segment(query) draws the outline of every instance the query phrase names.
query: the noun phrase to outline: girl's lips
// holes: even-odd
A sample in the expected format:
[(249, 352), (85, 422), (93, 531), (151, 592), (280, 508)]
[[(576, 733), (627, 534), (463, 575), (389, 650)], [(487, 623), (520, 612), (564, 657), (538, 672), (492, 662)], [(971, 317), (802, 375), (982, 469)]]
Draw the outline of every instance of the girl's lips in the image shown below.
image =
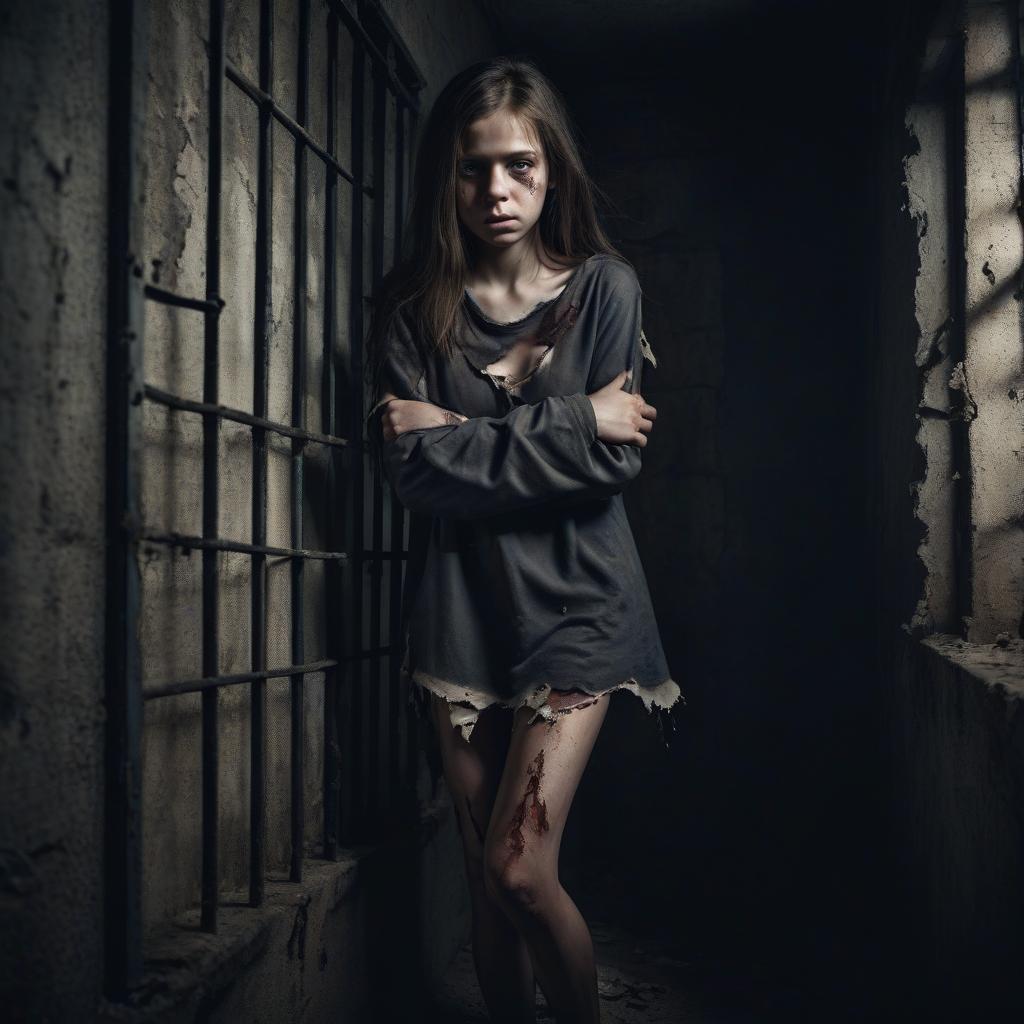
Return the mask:
[(485, 221), (486, 226), (495, 228), (513, 224), (516, 219), (515, 217), (507, 217), (499, 220), (491, 220)]
[(506, 222), (517, 219), (511, 215), (506, 215), (499, 218), (488, 218), (486, 223), (491, 224), (497, 224)]

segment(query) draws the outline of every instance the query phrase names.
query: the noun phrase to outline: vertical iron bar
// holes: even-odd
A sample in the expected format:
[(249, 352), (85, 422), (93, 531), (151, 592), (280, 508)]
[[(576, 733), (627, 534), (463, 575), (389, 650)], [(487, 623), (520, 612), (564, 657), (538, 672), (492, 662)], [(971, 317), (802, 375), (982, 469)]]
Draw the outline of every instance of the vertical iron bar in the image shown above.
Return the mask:
[[(294, 273), (294, 312), (292, 406), (292, 425), (305, 430), (307, 258), (307, 151), (305, 141), (297, 137), (295, 144)], [(291, 854), (290, 881), (301, 882), (304, 850), (304, 675), (298, 674), (291, 677)], [(303, 595), (305, 559), (294, 557), (291, 561), (291, 654), (293, 664), (302, 664), (305, 660)], [(293, 549), (303, 548), (303, 493), (304, 441), (293, 438), (291, 448), (291, 541)], [(301, 0), (299, 17), (299, 33), (297, 122), (305, 128), (308, 123), (308, 89), (310, 14), (310, 0)]]
[(108, 224), (106, 506), (105, 706), (104, 991), (110, 1000), (121, 1001), (142, 976), (141, 758), (142, 692), (138, 633), (141, 583), (137, 555), (139, 525), (139, 461), (144, 313), (140, 156), (143, 136), (148, 56), (146, 5), (132, 0), (119, 0), (110, 7), (110, 116), (108, 128)]
[[(394, 795), (404, 791), (408, 797), (409, 790), (402, 782), (408, 774), (407, 767), (403, 775), (401, 733), (402, 715), (400, 667), (404, 652), (404, 644), (401, 632), (401, 613), (404, 559), (399, 556), (404, 548), (404, 508), (389, 489), (391, 526), (390, 547), (392, 554), (390, 570), (389, 640), (392, 651), (389, 661), (389, 731), (390, 771), (389, 788)], [(395, 96), (395, 107), (394, 240), (393, 264), (399, 264), (402, 259), (405, 178), (404, 171), (404, 130), (405, 110), (401, 99)]]
[[(372, 143), (373, 151), (372, 264), (371, 293), (376, 293), (383, 274), (385, 231), (385, 198), (387, 185), (386, 150), (387, 81), (385, 68), (375, 61), (373, 67), (373, 98)], [(370, 684), (370, 707), (368, 719), (369, 760), (372, 786), (371, 799), (372, 812), (377, 819), (384, 808), (387, 777), (386, 760), (387, 750), (382, 751), (381, 736), (381, 657), (372, 657), (369, 668)], [(370, 581), (370, 626), (369, 645), (372, 650), (381, 647), (381, 618), (383, 562), (380, 555), (383, 545), (383, 481), (378, 478), (377, 466), (373, 464), (372, 519)], [(390, 57), (391, 48), (389, 43), (385, 52)]]
[[(321, 421), (321, 432), (337, 437), (335, 352), (337, 335), (337, 205), (338, 175), (329, 164), (326, 168), (325, 190), (324, 291)], [(324, 688), (323, 857), (332, 860), (337, 859), (339, 798), (340, 788), (337, 709), (338, 670), (332, 667), (325, 672)], [(327, 83), (326, 108), (327, 126), (326, 149), (332, 156), (337, 157), (337, 112), (338, 22), (336, 13), (331, 9), (327, 21)], [(339, 643), (341, 567), (331, 560), (325, 567), (326, 657), (340, 660), (342, 654)], [(329, 550), (339, 550), (336, 509), (338, 457), (334, 448), (328, 448), (326, 455), (326, 545)]]
[[(258, 110), (257, 195), (254, 293), (255, 297), (253, 413), (258, 417), (267, 418), (269, 353), (272, 324), (272, 239), (271, 234), (273, 153), (272, 115), (269, 103), (262, 103)], [(250, 818), (251, 836), (249, 890), (250, 907), (261, 906), (264, 901), (266, 868), (266, 726), (267, 710), (266, 679), (251, 683), (250, 698), (251, 759)], [(268, 457), (265, 428), (254, 427), (252, 434), (252, 543), (265, 546), (267, 537), (267, 487)], [(266, 669), (266, 554), (261, 553), (251, 556), (251, 669), (259, 671)], [(259, 85), (265, 96), (272, 93), (273, 23), (273, 0), (260, 0)]]
[[(223, 0), (210, 0), (208, 201), (206, 243), (206, 298), (220, 307), (220, 244), (223, 89), (225, 70)], [(217, 925), (218, 869), (218, 690), (212, 687), (202, 692), (202, 870), (201, 929), (215, 933)], [(219, 670), (218, 599), (218, 552), (203, 549), (203, 620), (202, 665), (204, 676), (216, 676)], [(218, 537), (218, 446), (220, 417), (206, 412), (203, 416), (203, 537), (212, 539)], [(211, 308), (205, 313), (204, 350), (204, 402), (217, 405), (219, 364), (219, 315)]]
[[(416, 800), (417, 775), (419, 764), (419, 722), (407, 703), (406, 708), (406, 780), (407, 790), (412, 800)], [(407, 117), (402, 119), (403, 148), (407, 148), (410, 155), (413, 151), (416, 138), (417, 112), (411, 108), (407, 109)], [(405, 597), (405, 581), (408, 577), (403, 575), (403, 605)], [(408, 148), (404, 146), (407, 133), (409, 142)]]
[(365, 819), (364, 807), (366, 796), (363, 735), (362, 608), (363, 603), (362, 584), (364, 568), (364, 473), (365, 467), (363, 418), (363, 304), (364, 300), (363, 247), (364, 186), (365, 182), (364, 119), (365, 51), (361, 40), (353, 35), (351, 132), (352, 192), (350, 315), (350, 379), (349, 436), (350, 442), (349, 482), (348, 551), (350, 600), (349, 647), (345, 658), (350, 674), (346, 701), (350, 710), (346, 731), (352, 756), (351, 767), (350, 835), (353, 840), (361, 837)]

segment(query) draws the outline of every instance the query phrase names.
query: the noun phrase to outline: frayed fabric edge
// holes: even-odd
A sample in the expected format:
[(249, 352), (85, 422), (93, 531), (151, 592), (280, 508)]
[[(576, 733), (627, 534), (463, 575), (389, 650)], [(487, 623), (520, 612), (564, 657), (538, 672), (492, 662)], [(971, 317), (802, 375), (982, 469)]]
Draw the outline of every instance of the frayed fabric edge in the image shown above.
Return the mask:
[[(448, 702), (451, 723), (468, 743), (480, 713), (488, 707), (496, 705), (515, 710), (528, 707), (535, 711), (528, 724), (544, 719), (551, 725), (559, 718), (589, 703), (581, 700), (579, 704), (555, 710), (546, 704), (549, 696), (555, 688), (548, 684), (542, 684), (533, 691), (514, 703), (491, 699), (459, 685), (416, 670), (410, 674), (406, 669), (405, 674), (412, 684), (410, 700), (420, 696), (417, 691), (431, 691)], [(673, 732), (677, 729), (670, 711), (678, 704), (686, 705), (686, 700), (677, 683), (669, 678), (654, 687), (641, 687), (637, 679), (631, 678), (601, 690), (592, 690), (582, 684), (572, 687), (595, 698), (623, 689), (627, 689), (642, 700), (648, 712), (656, 715), (659, 728), (665, 747), (670, 748), (664, 725), (670, 724)], [(425, 710), (425, 704), (419, 704), (420, 710)]]

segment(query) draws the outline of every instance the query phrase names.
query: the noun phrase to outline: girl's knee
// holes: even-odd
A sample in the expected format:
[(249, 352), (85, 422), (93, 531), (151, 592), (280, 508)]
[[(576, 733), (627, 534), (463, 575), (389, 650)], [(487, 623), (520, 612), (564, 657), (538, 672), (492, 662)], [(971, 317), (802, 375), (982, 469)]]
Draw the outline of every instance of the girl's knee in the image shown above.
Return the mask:
[(487, 849), (482, 863), (484, 887), (488, 895), (497, 902), (517, 910), (536, 913), (547, 904), (559, 885), (556, 872), (542, 859), (525, 855), (517, 855), (506, 848)]

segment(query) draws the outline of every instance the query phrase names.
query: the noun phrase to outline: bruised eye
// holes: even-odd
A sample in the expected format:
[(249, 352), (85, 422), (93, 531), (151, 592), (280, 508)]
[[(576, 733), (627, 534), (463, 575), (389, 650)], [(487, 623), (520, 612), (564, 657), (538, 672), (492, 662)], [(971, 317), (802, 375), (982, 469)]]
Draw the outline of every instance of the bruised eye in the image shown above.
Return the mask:
[[(479, 164), (471, 161), (465, 161), (460, 163), (459, 168), (459, 173), (463, 175), (470, 176), (476, 173), (479, 169)], [(522, 174), (527, 172), (534, 165), (528, 160), (518, 160), (512, 162), (511, 167), (516, 174)]]

